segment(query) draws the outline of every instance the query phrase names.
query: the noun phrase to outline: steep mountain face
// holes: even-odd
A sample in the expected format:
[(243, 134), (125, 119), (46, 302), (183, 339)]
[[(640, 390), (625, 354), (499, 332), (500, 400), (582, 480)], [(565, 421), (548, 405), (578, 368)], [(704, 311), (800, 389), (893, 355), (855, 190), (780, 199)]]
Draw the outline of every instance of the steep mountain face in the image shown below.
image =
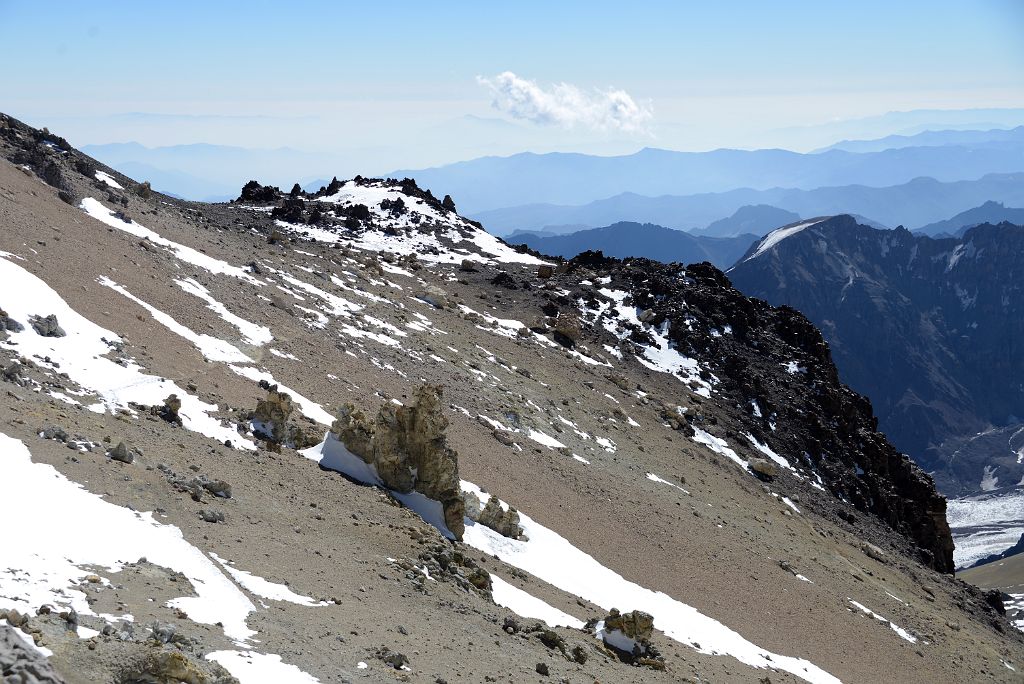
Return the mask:
[(941, 220), (991, 200), (1002, 202), (1009, 206), (1024, 206), (1024, 173), (990, 174), (976, 180), (941, 182), (929, 177), (916, 178), (906, 183), (885, 187), (858, 185), (820, 187), (810, 190), (779, 188), (764, 190), (740, 189), (717, 193), (653, 196), (647, 194), (624, 193), (578, 206), (547, 204), (530, 204), (474, 213), (474, 217), (496, 234), (503, 235), (515, 230), (531, 230), (559, 224), (607, 225), (619, 221), (649, 222), (677, 229), (694, 230), (735, 212), (744, 205), (766, 204), (804, 216), (818, 216), (845, 213), (869, 217), (887, 226), (903, 225), (912, 229)]
[[(497, 681), (748, 682), (762, 680), (823, 683), (890, 681), (1013, 681), (1020, 669), (1024, 638), (998, 611), (999, 600), (953, 578), (943, 504), (930, 480), (877, 432), (868, 402), (840, 384), (825, 341), (802, 315), (742, 296), (711, 264), (684, 267), (586, 254), (566, 262), (510, 247), (410, 180), (350, 179), (309, 194), (250, 183), (232, 204), (180, 202), (104, 167), (47, 133), (2, 116), (0, 125), (0, 468), (5, 507), (0, 555), (0, 664), (43, 669), (8, 643), (27, 643), (66, 682), (184, 682)], [(851, 642), (873, 657), (850, 657)]]
[(737, 260), (758, 237), (751, 235), (738, 235), (731, 237), (709, 237), (692, 235), (688, 233), (651, 224), (621, 222), (609, 226), (562, 235), (540, 235), (524, 233), (507, 239), (514, 244), (523, 244), (542, 253), (569, 258), (586, 251), (601, 251), (608, 256), (621, 258), (632, 257), (644, 257), (664, 262), (693, 263), (707, 261), (721, 268), (726, 268)]
[[(914, 463), (896, 451), (879, 432), (869, 402), (841, 384), (826, 343), (810, 322), (792, 308), (776, 309), (741, 295), (721, 272), (706, 264), (694, 264), (684, 269), (647, 260), (630, 260), (621, 266), (595, 253), (583, 254), (569, 264), (571, 274), (580, 264), (598, 268), (596, 272), (611, 272), (611, 286), (628, 293), (630, 305), (642, 311), (637, 318), (661, 331), (673, 349), (687, 357), (711, 361), (707, 370), (688, 380), (698, 386), (706, 377), (728, 404), (741, 408), (743, 433), (753, 445), (770, 442), (782, 444), (784, 453), (801, 455), (797, 464), (816, 480), (825, 469), (830, 490), (839, 498), (875, 514), (916, 541), (930, 564), (943, 571), (952, 571), (952, 543), (945, 517), (945, 500), (935, 492), (933, 482)], [(586, 302), (585, 314), (597, 310), (596, 322), (602, 323), (605, 307), (584, 291), (578, 297)], [(704, 423), (699, 406), (683, 413), (691, 428), (700, 431)], [(644, 329), (633, 330), (631, 340), (644, 342)]]
[(1024, 334), (1024, 292), (1021, 284), (1024, 228), (1008, 224), (976, 226), (959, 239), (932, 239), (903, 230), (879, 231), (858, 224), (851, 217), (842, 216), (773, 232), (728, 272), (731, 280), (746, 294), (800, 310), (821, 327), (844, 377), (852, 387), (872, 398), (883, 432), (934, 476), (941, 490), (954, 495), (1017, 484), (1024, 475), (1024, 468), (1013, 440), (1024, 412), (1024, 389), (1017, 380), (1024, 372), (1024, 354), (1019, 346)]
[(800, 216), (791, 212), (768, 205), (745, 205), (736, 210), (731, 216), (712, 222), (703, 229), (693, 232), (708, 236), (729, 237), (750, 234), (761, 236), (780, 226), (786, 225), (799, 220)]
[(928, 224), (914, 231), (934, 237), (960, 237), (969, 228), (986, 223), (997, 224), (1006, 222), (1018, 225), (1024, 225), (1024, 208), (1018, 208), (1006, 207), (1002, 202), (988, 201), (981, 205), (957, 214), (949, 219)]

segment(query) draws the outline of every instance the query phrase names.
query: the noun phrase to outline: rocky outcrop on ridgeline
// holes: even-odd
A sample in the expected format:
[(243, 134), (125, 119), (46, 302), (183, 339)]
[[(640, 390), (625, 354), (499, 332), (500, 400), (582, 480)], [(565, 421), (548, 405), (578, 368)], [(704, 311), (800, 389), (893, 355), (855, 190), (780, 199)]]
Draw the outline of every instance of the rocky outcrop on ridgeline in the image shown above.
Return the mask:
[[(790, 456), (821, 477), (825, 487), (839, 499), (876, 516), (914, 543), (924, 563), (944, 572), (953, 572), (953, 543), (945, 516), (946, 502), (937, 492), (932, 478), (894, 447), (879, 430), (870, 402), (841, 383), (828, 346), (819, 331), (802, 314), (788, 307), (775, 307), (737, 292), (724, 274), (708, 262), (684, 266), (641, 259), (618, 260), (604, 257), (600, 252), (586, 252), (568, 262), (559, 287), (573, 288), (568, 294), (551, 293), (552, 304), (566, 309), (580, 301), (585, 309), (596, 310), (604, 297), (593, 287), (577, 284), (603, 278), (605, 287), (630, 293), (626, 302), (636, 308), (645, 323), (660, 329), (667, 321), (667, 335), (676, 350), (702, 364), (701, 378), (713, 383), (716, 403), (742, 426), (742, 431)], [(696, 396), (693, 407), (677, 416), (680, 424), (700, 428), (707, 420)], [(621, 345), (641, 347), (652, 342), (648, 332), (638, 326)], [(842, 506), (836, 508), (838, 517), (849, 518)], [(750, 447), (742, 436), (735, 446)], [(751, 450), (750, 457), (762, 457), (761, 453)]]
[(465, 506), (461, 493), (457, 454), (447, 443), (445, 432), (449, 423), (441, 404), (442, 388), (434, 385), (421, 385), (414, 391), (412, 404), (399, 406), (389, 402), (382, 405), (376, 417), (371, 420), (352, 404), (343, 405), (331, 430), (349, 451), (374, 468), (385, 487), (401, 493), (418, 492), (441, 504), (446, 526), (457, 539), (461, 539), (465, 529), (464, 520)]
[(265, 204), (275, 202), (279, 199), (281, 192), (277, 186), (261, 185), (257, 180), (251, 180), (244, 185), (237, 201), (239, 202)]

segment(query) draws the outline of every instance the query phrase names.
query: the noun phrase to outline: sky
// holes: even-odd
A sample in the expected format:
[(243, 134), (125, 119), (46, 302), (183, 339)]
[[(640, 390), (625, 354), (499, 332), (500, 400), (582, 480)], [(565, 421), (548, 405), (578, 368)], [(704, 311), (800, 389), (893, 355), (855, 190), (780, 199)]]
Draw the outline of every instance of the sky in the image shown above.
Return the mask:
[[(53, 2), (0, 0), (0, 63), (5, 64), (0, 110), (68, 137), (74, 145), (135, 141), (150, 146), (208, 143), (258, 148), (290, 147), (327, 158), (343, 173), (373, 173), (441, 164), (491, 154), (559, 150), (618, 155), (648, 146), (695, 151), (719, 147), (812, 149), (845, 137), (875, 137), (946, 119), (959, 126), (976, 123), (970, 115), (934, 114), (885, 119), (885, 112), (1024, 108), (1024, 3), (1017, 0), (806, 2), (442, 2), (191, 2)], [(977, 122), (1009, 127), (1020, 113), (974, 115)]]

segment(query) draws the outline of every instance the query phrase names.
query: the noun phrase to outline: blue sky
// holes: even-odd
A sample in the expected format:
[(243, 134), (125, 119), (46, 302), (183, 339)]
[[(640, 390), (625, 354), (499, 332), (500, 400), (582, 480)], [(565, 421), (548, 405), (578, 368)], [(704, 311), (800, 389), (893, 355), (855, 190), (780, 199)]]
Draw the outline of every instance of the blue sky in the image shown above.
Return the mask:
[[(613, 154), (649, 145), (677, 149), (773, 146), (811, 149), (845, 130), (835, 123), (910, 109), (1024, 108), (1024, 3), (1013, 0), (874, 2), (517, 2), (513, 3), (335, 2), (27, 2), (0, 0), (0, 61), (7, 65), (0, 110), (65, 134), (75, 144), (137, 140), (148, 145), (200, 142), (329, 151), (371, 171), (430, 164), (486, 154), (561, 149)], [(635, 109), (624, 121), (609, 114), (610, 92), (624, 95)]]

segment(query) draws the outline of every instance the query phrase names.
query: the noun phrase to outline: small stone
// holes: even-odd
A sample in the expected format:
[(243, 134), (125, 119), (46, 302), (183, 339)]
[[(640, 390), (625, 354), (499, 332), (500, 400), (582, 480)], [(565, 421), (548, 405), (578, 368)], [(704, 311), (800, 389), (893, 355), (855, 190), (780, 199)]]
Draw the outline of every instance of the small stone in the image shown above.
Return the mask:
[(202, 509), (198, 512), (202, 520), (209, 523), (214, 523), (225, 522), (225, 516), (223, 512)]

